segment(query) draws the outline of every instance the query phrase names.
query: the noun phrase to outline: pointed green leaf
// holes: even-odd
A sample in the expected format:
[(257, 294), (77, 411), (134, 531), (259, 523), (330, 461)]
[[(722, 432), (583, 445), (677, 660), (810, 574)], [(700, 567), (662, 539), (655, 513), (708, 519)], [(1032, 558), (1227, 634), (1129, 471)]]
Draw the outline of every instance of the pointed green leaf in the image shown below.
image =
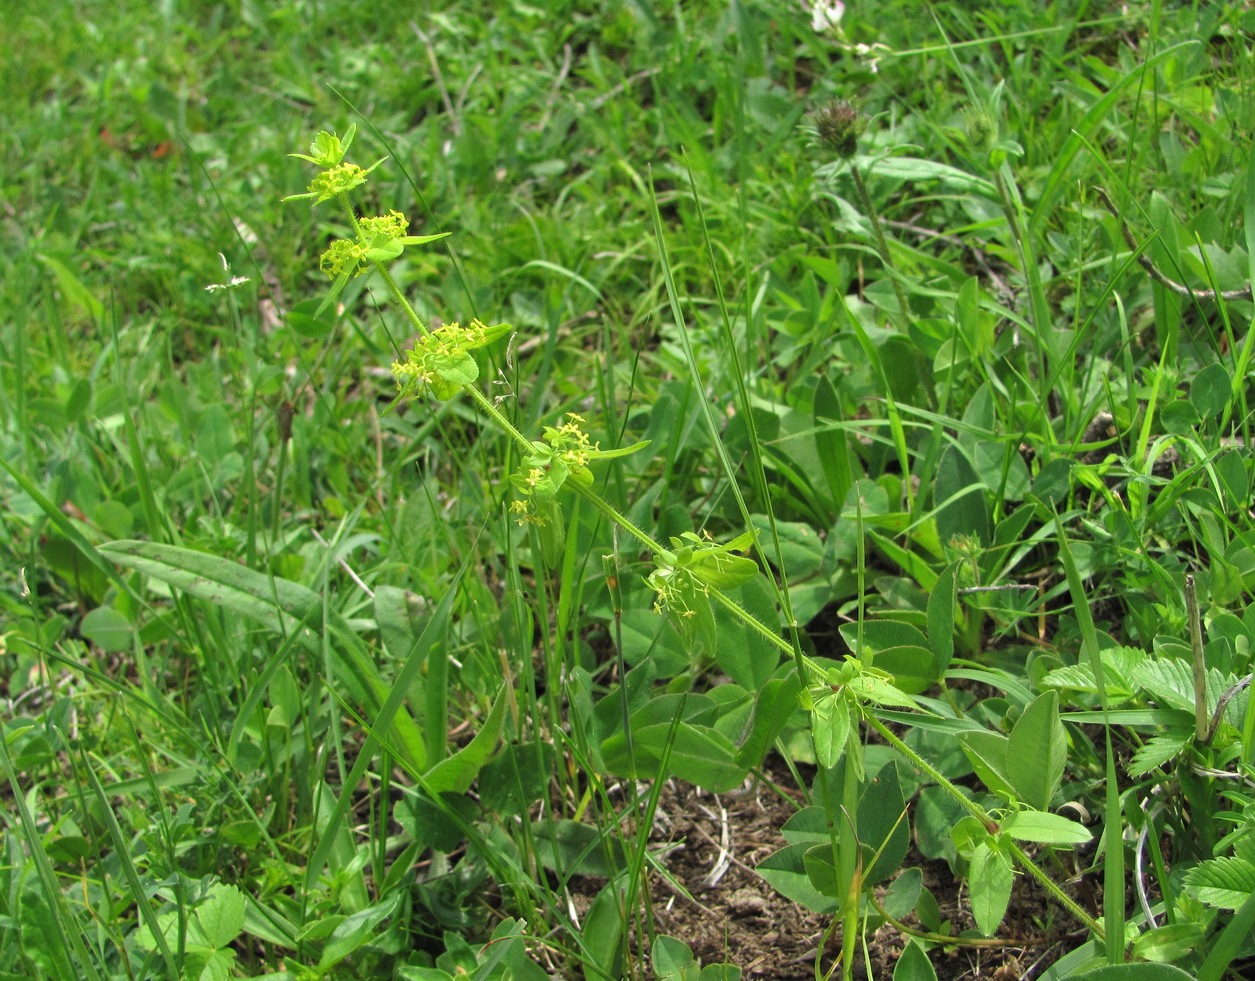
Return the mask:
[(495, 751), (500, 741), (507, 695), (504, 691), (497, 698), (487, 717), (470, 743), (432, 768), (425, 777), (425, 788), (430, 794), (451, 791), (465, 794), (481, 769)]
[(927, 607), (928, 643), (939, 676), (948, 667), (954, 653), (954, 629), (957, 598), (956, 563), (947, 567), (940, 575), (930, 594)]
[(894, 968), (893, 981), (936, 981), (937, 975), (924, 949), (915, 940), (907, 943)]
[(1015, 839), (1045, 844), (1060, 845), (1081, 844), (1092, 840), (1092, 833), (1082, 825), (1058, 814), (1036, 811), (1021, 811), (1011, 815), (1001, 823), (1001, 829)]
[(969, 878), (973, 916), (980, 931), (986, 936), (992, 936), (997, 930), (1008, 908), (1013, 881), (1013, 871), (1009, 862), (1003, 854), (983, 842), (977, 848), (971, 860)]
[(1008, 800), (1012, 799), (1016, 793), (1006, 773), (1006, 764), (1008, 739), (1000, 734), (983, 730), (958, 733), (960, 744), (972, 765), (977, 775), (990, 791)]
[(834, 694), (830, 697), (821, 697), (815, 701), (812, 717), (812, 731), (818, 761), (821, 766), (829, 768), (835, 765), (844, 753), (851, 729), (851, 713), (846, 699), (839, 694)]
[(1026, 708), (1014, 727), (1008, 741), (1006, 760), (1006, 775), (1015, 789), (1018, 799), (1039, 811), (1049, 811), (1052, 800), (1061, 782), (1066, 763), (1067, 749), (1066, 734), (1059, 716), (1058, 693), (1052, 690), (1040, 695)]

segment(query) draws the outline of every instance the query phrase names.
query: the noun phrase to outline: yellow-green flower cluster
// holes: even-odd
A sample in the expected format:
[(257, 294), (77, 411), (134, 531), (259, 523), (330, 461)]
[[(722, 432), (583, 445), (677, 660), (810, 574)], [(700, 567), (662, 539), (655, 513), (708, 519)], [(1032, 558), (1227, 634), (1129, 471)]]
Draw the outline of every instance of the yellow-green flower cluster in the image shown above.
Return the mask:
[(333, 199), (338, 195), (343, 194), (365, 183), (369, 172), (357, 164), (343, 163), (320, 172), (313, 179), (308, 187), (308, 196), (313, 198), (314, 204)]
[(333, 279), (359, 275), (367, 270), (369, 261), (392, 259), (401, 252), (400, 244), (405, 242), (409, 221), (402, 213), (394, 210), (383, 216), (364, 217), (358, 220), (359, 234), (357, 240), (340, 239), (333, 242), (320, 258), (320, 270)]
[(414, 396), (430, 395), (440, 400), (448, 399), (463, 387), (474, 383), (478, 377), (479, 369), (471, 352), (504, 336), (512, 329), (509, 324), (485, 325), (475, 319), (466, 329), (455, 323), (447, 324), (418, 338), (413, 349), (407, 352), (405, 362), (393, 362), (392, 370), (402, 394)]

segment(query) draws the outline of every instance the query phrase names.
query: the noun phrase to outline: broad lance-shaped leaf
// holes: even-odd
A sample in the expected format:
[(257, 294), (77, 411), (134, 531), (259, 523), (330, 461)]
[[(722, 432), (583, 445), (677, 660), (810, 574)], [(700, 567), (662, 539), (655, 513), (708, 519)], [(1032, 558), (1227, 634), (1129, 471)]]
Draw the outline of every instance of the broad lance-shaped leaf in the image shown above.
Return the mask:
[(1082, 825), (1058, 814), (1038, 811), (1020, 811), (1012, 814), (1001, 822), (1001, 830), (1016, 840), (1062, 846), (1085, 843), (1091, 840), (1093, 834)]
[(481, 769), (496, 750), (500, 740), (507, 698), (503, 691), (497, 699), (480, 729), (469, 743), (451, 756), (441, 761), (425, 775), (424, 789), (433, 794), (450, 791), (464, 793), (468, 790)]
[[(162, 543), (122, 540), (101, 545), (97, 550), (110, 560), (179, 589), (192, 596), (254, 620), (283, 635), (290, 634), (313, 608), (323, 606), (323, 598), (305, 586), (277, 577), (266, 575), (221, 557)], [(389, 693), (389, 686), (380, 678), (359, 637), (338, 614), (328, 610), (325, 624), (336, 639), (328, 645), (336, 672), (336, 682), (345, 685), (348, 694), (363, 704), (373, 716)], [(418, 770), (426, 769), (426, 751), (421, 735), (411, 716), (402, 708), (392, 720), (399, 746)], [(307, 630), (298, 635), (298, 643), (313, 654), (322, 651), (323, 638)]]
[(1060, 785), (1066, 764), (1067, 748), (1066, 734), (1059, 716), (1058, 692), (1052, 690), (1045, 692), (1028, 705), (1012, 730), (1006, 748), (1005, 775), (1014, 788), (1018, 799), (1039, 811), (1049, 811), (1052, 799)]
[(1000, 924), (1008, 908), (1013, 882), (1013, 870), (1009, 861), (1000, 850), (990, 847), (989, 843), (983, 841), (976, 849), (970, 861), (969, 882), (973, 915), (979, 930), (986, 936), (992, 936)]
[(956, 575), (957, 563), (953, 563), (942, 572), (932, 590), (927, 604), (928, 642), (938, 674), (943, 673), (953, 658), (954, 650), (954, 636), (955, 610), (957, 603), (957, 584)]
[(815, 698), (812, 714), (812, 733), (818, 761), (821, 766), (829, 768), (836, 765), (843, 755), (852, 726), (850, 707), (845, 697), (837, 693), (827, 693)]

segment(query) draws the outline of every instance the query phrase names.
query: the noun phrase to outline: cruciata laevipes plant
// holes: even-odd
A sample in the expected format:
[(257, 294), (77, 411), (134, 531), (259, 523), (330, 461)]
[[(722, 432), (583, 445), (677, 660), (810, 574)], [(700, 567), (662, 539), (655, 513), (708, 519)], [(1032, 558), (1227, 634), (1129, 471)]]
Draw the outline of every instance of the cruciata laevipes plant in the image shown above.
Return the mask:
[(564, 545), (563, 495), (578, 495), (651, 554), (654, 567), (645, 580), (655, 595), (654, 609), (668, 617), (691, 651), (714, 652), (716, 606), (760, 635), (796, 664), (801, 705), (809, 714), (816, 759), (826, 769), (848, 760), (845, 814), (828, 826), (851, 828), (853, 835), (830, 833), (833, 865), (840, 871), (836, 888), (846, 943), (843, 970), (849, 975), (858, 921), (868, 914), (871, 882), (865, 882), (854, 819), (858, 794), (849, 792), (864, 779), (859, 723), (868, 725), (955, 799), (970, 815), (969, 843), (983, 868), (1006, 870), (992, 877), (1005, 886), (1003, 904), (985, 926), (1001, 921), (1015, 865), (1026, 871), (1099, 938), (1104, 928), (1040, 869), (1016, 841), (1065, 846), (1089, 838), (1089, 831), (1057, 815), (1028, 810), (1012, 799), (1005, 810), (992, 813), (971, 798), (908, 745), (877, 716), (877, 709), (897, 708), (929, 715), (915, 698), (895, 686), (893, 676), (873, 665), (871, 653), (859, 651), (836, 667), (814, 660), (740, 605), (728, 592), (760, 575), (760, 565), (745, 554), (760, 544), (751, 530), (721, 544), (690, 531), (670, 539), (669, 548), (654, 539), (600, 494), (591, 466), (644, 450), (648, 441), (608, 450), (590, 441), (579, 415), (571, 414), (557, 426), (547, 426), (537, 441), (523, 434), (477, 386), (481, 372), (475, 353), (513, 333), (511, 324), (451, 323), (429, 329), (386, 268), (410, 246), (426, 245), (450, 234), (408, 236), (408, 220), (395, 210), (378, 217), (358, 217), (349, 196), (383, 160), (365, 168), (344, 160), (356, 134), (351, 125), (342, 139), (329, 132), (318, 133), (307, 154), (292, 154), (321, 168), (305, 192), (286, 199), (336, 204), (350, 233), (330, 243), (319, 266), (333, 281), (324, 309), (353, 277), (372, 272), (378, 275), (414, 329), (416, 341), (391, 367), (399, 388), (398, 398), (469, 399), (483, 417), (517, 444), (521, 461), (509, 478), (516, 495), (509, 512), (536, 531), (539, 556), (550, 569), (561, 561)]

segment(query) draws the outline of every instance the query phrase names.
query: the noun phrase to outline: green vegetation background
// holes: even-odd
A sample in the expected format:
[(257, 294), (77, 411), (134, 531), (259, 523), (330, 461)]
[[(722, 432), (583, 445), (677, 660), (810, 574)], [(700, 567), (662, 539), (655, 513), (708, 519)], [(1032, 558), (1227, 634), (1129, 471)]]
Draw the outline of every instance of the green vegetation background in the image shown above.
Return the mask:
[[(0, 140), (0, 472), (6, 801), (0, 821), (0, 970), (6, 977), (247, 976), (285, 969), (308, 976), (436, 976), (508, 914), (548, 928), (549, 949), (595, 975), (615, 940), (561, 928), (563, 901), (526, 821), (532, 802), (567, 820), (592, 809), (606, 838), (614, 809), (593, 790), (599, 765), (561, 735), (569, 708), (615, 684), (614, 648), (663, 692), (722, 670), (749, 692), (790, 666), (696, 663), (653, 610), (641, 555), (620, 553), (621, 620), (594, 557), (616, 546), (592, 514), (575, 511), (560, 577), (537, 568), (527, 532), (508, 519), (510, 448), (462, 403), (397, 405), (389, 365), (412, 338), (378, 281), (353, 280), (331, 315), (315, 313), (329, 282), (317, 269), (336, 216), (280, 199), (303, 190), (311, 171), (295, 158), (318, 130), (360, 126), (353, 159), (379, 160), (362, 212), (405, 211), (415, 234), (454, 233), (391, 270), (428, 322), (509, 321), (518, 332), (483, 371), (485, 386), (527, 434), (577, 411), (605, 447), (652, 439), (650, 450), (608, 470), (602, 492), (660, 539), (698, 528), (725, 540), (743, 529), (696, 402), (713, 401), (734, 463), (752, 456), (729, 344), (737, 350), (763, 456), (761, 481), (743, 480), (753, 514), (772, 511), (787, 534), (791, 593), (807, 653), (838, 658), (873, 619), (929, 627), (927, 595), (950, 566), (961, 587), (1030, 587), (964, 595), (953, 618), (958, 656), (1036, 691), (1047, 671), (1077, 664), (1082, 643), (1147, 652), (1187, 640), (1182, 578), (1197, 575), (1224, 678), (1250, 672), (1248, 599), (1255, 583), (1249, 393), (1255, 101), (1250, 5), (1153, 3), (849, 4), (839, 28), (818, 31), (801, 3), (760, 4), (466, 3), (439, 5), (61, 3), (6, 13)], [(467, 795), (434, 806), (386, 753), (359, 773), (365, 728), (400, 676), (433, 763), (492, 725), (528, 738), (536, 782), (493, 791), (484, 825)], [(850, 174), (810, 134), (806, 114), (834, 97), (855, 99), (868, 121), (856, 161), (889, 239), (890, 271)], [(182, 570), (115, 563), (100, 545), (134, 539), (180, 546), (225, 561)], [(1068, 793), (1102, 805), (1102, 750), (1070, 762)], [(1063, 526), (1096, 626), (1076, 615), (1055, 529)], [(1024, 707), (1011, 696), (961, 706), (996, 729)], [(1166, 279), (1234, 297), (1182, 296), (1140, 265), (1121, 227)], [(808, 731), (794, 718), (777, 745), (805, 765)], [(469, 832), (502, 863), (450, 859)], [(1179, 860), (1209, 858), (1231, 827), (1224, 822)], [(418, 666), (414, 646), (438, 619), (440, 653)], [(696, 361), (684, 357), (677, 309), (693, 337)], [(1120, 735), (1131, 754), (1155, 732)], [(1221, 925), (1198, 910), (1199, 938)]]

